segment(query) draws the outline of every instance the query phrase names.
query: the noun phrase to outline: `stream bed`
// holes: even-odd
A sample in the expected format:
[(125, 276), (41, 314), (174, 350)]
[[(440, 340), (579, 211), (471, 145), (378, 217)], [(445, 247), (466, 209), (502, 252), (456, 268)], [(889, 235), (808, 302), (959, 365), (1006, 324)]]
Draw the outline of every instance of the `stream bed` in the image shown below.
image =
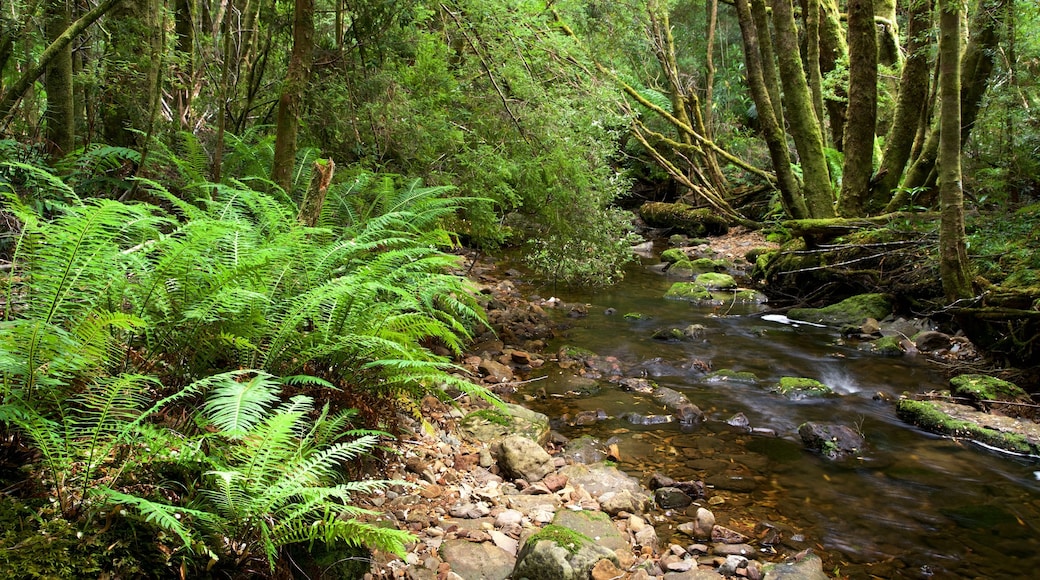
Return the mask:
[[(624, 391), (604, 378), (575, 390), (575, 370), (546, 365), (540, 374), (545, 378), (522, 385), (527, 406), (556, 420), (556, 431), (572, 439), (585, 435), (618, 444), (621, 468), (645, 482), (656, 471), (678, 480), (703, 480), (709, 487), (708, 499), (698, 502), (713, 510), (719, 522), (759, 538), (768, 533), (783, 540), (760, 544), (763, 550), (811, 548), (823, 558), (827, 575), (857, 578), (1032, 578), (1040, 564), (1040, 462), (1006, 455), (973, 444), (930, 436), (896, 418), (892, 398), (948, 387), (936, 368), (922, 356), (880, 357), (843, 342), (837, 329), (777, 323), (761, 318), (764, 307), (753, 305), (702, 306), (662, 298), (674, 280), (651, 271), (648, 264), (636, 264), (619, 285), (586, 293), (537, 289), (540, 295), (588, 305), (588, 316), (562, 320), (568, 325), (550, 349), (568, 345), (590, 350), (629, 377), (644, 377), (683, 393), (706, 414), (707, 421), (690, 429), (675, 423), (636, 425), (622, 417), (627, 413), (662, 415), (669, 412), (646, 396)], [(855, 428), (867, 438), (861, 456), (834, 462), (804, 449), (796, 430), (806, 421), (836, 422)], [(771, 390), (781, 376), (812, 377), (833, 388), (838, 397), (791, 400)], [(704, 326), (693, 341), (662, 341), (650, 337), (658, 329), (685, 328), (692, 324)], [(706, 370), (750, 371), (758, 377), (754, 382), (710, 381)], [(657, 522), (658, 535), (667, 543), (676, 526), (690, 519), (680, 509)], [(558, 419), (576, 416), (583, 411), (603, 411), (601, 420), (582, 425)], [(731, 426), (726, 421), (741, 412), (757, 432)], [(690, 544), (690, 539), (676, 535), (675, 543)]]

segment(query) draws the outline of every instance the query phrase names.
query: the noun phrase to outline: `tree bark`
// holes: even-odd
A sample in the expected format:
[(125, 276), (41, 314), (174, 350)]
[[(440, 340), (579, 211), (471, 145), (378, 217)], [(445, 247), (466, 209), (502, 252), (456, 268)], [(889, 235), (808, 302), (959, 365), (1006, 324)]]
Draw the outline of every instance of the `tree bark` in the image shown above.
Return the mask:
[[(71, 152), (75, 146), (75, 105), (73, 83), (73, 68), (71, 44), (66, 44), (59, 53), (46, 68), (45, 82), (47, 97), (46, 120), (46, 146), (49, 158), (54, 162)], [(68, 0), (50, 0), (47, 8), (46, 29), (48, 42), (56, 42), (70, 25), (72, 11)]]
[(314, 0), (295, 0), (295, 10), (293, 32), (293, 48), (286, 78), (283, 85), (277, 115), (275, 149), (271, 180), (287, 193), (292, 193), (292, 176), (297, 148), (297, 133), (306, 85), (309, 79), (313, 57), (314, 41)]
[(833, 196), (829, 174), (823, 150), (823, 143), (820, 125), (815, 115), (804, 71), (801, 62), (791, 0), (776, 0), (773, 6), (773, 18), (780, 75), (786, 101), (784, 107), (801, 164), (803, 179), (803, 194), (810, 217), (834, 217)]
[(877, 113), (877, 94), (878, 72), (876, 30), (873, 9), (873, 0), (848, 0), (849, 51), (850, 56), (849, 71), (850, 76), (848, 114), (844, 137), (844, 165), (842, 173), (842, 187), (838, 214), (848, 217), (858, 217), (865, 213), (870, 179), (873, 171), (873, 158)]
[[(909, 16), (907, 54), (901, 75), (895, 113), (886, 138), (886, 146), (881, 165), (875, 178), (868, 205), (875, 206), (893, 201), (892, 192), (899, 182), (910, 156), (917, 131), (925, 112), (929, 87), (929, 49), (933, 38), (930, 33), (932, 20), (932, 0), (919, 0), (911, 3), (911, 12)], [(893, 212), (895, 208), (890, 205), (885, 210)]]
[(106, 71), (101, 95), (102, 107), (102, 134), (106, 142), (113, 145), (127, 147), (140, 147), (145, 146), (142, 135), (149, 131), (153, 98), (157, 91), (158, 71), (154, 69), (156, 44), (161, 33), (158, 17), (158, 5), (156, 0), (123, 0), (114, 10), (111, 18), (106, 19), (107, 27), (111, 35), (111, 53)]
[[(823, 101), (822, 74), (820, 64), (820, 5), (819, 0), (806, 0), (804, 4), (804, 10), (806, 54), (805, 58), (808, 75), (808, 81), (812, 97), (813, 108), (818, 122), (821, 126), (825, 123)], [(840, 148), (840, 143), (836, 146)]]
[(335, 164), (332, 159), (324, 160), (320, 159), (314, 162), (310, 185), (299, 208), (298, 221), (301, 225), (309, 227), (316, 227), (319, 223), (328, 188), (335, 172)]
[(752, 18), (757, 36), (758, 49), (761, 57), (760, 62), (761, 75), (773, 107), (773, 112), (776, 120), (780, 121), (784, 118), (781, 92), (775, 53), (773, 48), (774, 44), (773, 37), (770, 27), (770, 21), (764, 0), (750, 0), (750, 7)]
[(73, 39), (85, 30), (116, 5), (123, 0), (102, 0), (98, 5), (71, 24), (60, 36), (50, 43), (41, 55), (36, 65), (31, 67), (14, 82), (0, 100), (0, 122), (6, 125), (15, 106), (25, 93), (42, 74), (54, 59), (60, 57), (61, 51), (70, 46)]
[[(819, 0), (820, 30), (819, 34), (820, 52), (820, 67), (823, 77), (836, 70), (839, 62), (848, 56), (848, 48), (844, 29), (841, 22), (841, 14), (836, 0)], [(836, 83), (833, 87), (834, 96), (824, 99), (824, 105), (827, 111), (832, 146), (840, 151), (844, 143), (844, 129), (846, 121), (846, 105), (847, 93), (842, 83)], [(825, 124), (821, 118), (820, 123), (822, 128)]]
[(940, 274), (945, 297), (949, 302), (971, 297), (973, 293), (966, 249), (960, 155), (962, 122), (961, 113), (961, 53), (960, 0), (940, 0), (940, 37), (939, 42), (940, 64), (940, 93), (941, 103), (940, 116), (939, 179), (941, 216), (940, 227)]
[(791, 161), (785, 135), (774, 112), (780, 110), (772, 101), (764, 76), (764, 65), (761, 60), (760, 40), (754, 18), (748, 0), (735, 0), (743, 42), (748, 84), (758, 112), (758, 121), (768, 148), (777, 179), (777, 186), (780, 191), (782, 203), (787, 214), (796, 219), (808, 218), (809, 214), (802, 196), (799, 184), (791, 168)]

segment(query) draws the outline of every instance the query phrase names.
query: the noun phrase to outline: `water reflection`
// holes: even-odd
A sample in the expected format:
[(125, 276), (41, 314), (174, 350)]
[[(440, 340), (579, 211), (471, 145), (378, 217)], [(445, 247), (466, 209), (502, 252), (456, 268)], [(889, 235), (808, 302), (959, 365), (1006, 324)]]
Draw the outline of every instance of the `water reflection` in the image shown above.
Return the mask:
[[(793, 325), (762, 318), (759, 307), (734, 304), (723, 311), (662, 299), (671, 281), (636, 267), (622, 285), (593, 294), (557, 293), (563, 301), (590, 303), (589, 316), (575, 321), (558, 343), (575, 345), (615, 359), (626, 376), (645, 376), (664, 386), (682, 391), (709, 416), (709, 422), (689, 432), (674, 424), (634, 425), (623, 417), (625, 413), (656, 414), (668, 412), (647, 396), (623, 391), (607, 381), (574, 381), (573, 372), (547, 368), (548, 378), (528, 386), (531, 407), (557, 418), (600, 409), (609, 418), (590, 424), (557, 423), (561, 432), (571, 438), (586, 434), (618, 443), (622, 469), (640, 477), (659, 471), (678, 479), (700, 479), (713, 486), (711, 508), (721, 523), (752, 530), (764, 521), (776, 526), (789, 549), (818, 546), (830, 573), (857, 578), (1028, 578), (1040, 565), (1040, 484), (1036, 462), (996, 454), (966, 443), (935, 438), (897, 420), (892, 405), (877, 398), (944, 388), (945, 383), (923, 358), (877, 358), (842, 342), (832, 329)], [(835, 464), (805, 451), (797, 439), (797, 425), (810, 420), (842, 423), (859, 429), (868, 439), (862, 457)], [(770, 389), (783, 376), (808, 376), (831, 386), (839, 396), (821, 400), (790, 401)], [(703, 367), (753, 372), (759, 380), (749, 383), (709, 380)], [(693, 341), (664, 341), (651, 338), (655, 330), (703, 325)], [(752, 427), (773, 429), (778, 437), (756, 436), (723, 423), (738, 412), (746, 415)], [(679, 515), (657, 527), (663, 539), (683, 520)], [(625, 313), (640, 313), (642, 318), (625, 318)]]

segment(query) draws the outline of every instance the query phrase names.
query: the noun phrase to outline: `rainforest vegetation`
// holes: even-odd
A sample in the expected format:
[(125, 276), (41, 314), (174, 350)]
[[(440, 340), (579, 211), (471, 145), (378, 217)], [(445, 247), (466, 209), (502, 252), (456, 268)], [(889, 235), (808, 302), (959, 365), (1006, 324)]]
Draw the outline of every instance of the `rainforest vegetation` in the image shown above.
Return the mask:
[(780, 279), (783, 271), (827, 272), (843, 280), (832, 292), (884, 288), (905, 292), (915, 308), (946, 311), (1010, 363), (1036, 356), (1040, 298), (1040, 7), (1031, 0), (636, 0), (621, 1), (425, 0), (18, 0), (2, 4), (0, 32), (0, 567), (30, 577), (285, 575), (285, 555), (296, 546), (372, 547), (401, 553), (409, 534), (378, 526), (351, 498), (394, 483), (363, 478), (358, 465), (388, 441), (396, 411), (415, 412), (424, 395), (496, 398), (460, 376), (455, 358), (487, 323), (456, 254), (462, 245), (487, 254), (511, 247), (545, 280), (559, 284), (608, 284), (619, 278), (635, 242), (632, 210), (648, 201), (684, 204), (718, 227), (764, 228), (813, 263), (793, 266), (778, 253), (762, 261), (761, 276), (796, 302), (811, 301), (805, 275)]

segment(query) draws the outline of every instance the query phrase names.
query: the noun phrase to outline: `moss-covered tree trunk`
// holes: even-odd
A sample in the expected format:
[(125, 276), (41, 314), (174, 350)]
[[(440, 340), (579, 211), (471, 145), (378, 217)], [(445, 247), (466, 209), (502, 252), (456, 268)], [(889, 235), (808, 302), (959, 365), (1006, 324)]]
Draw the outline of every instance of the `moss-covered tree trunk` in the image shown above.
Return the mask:
[[(899, 27), (897, 19), (897, 0), (873, 0), (873, 8), (875, 16), (875, 21), (878, 27), (878, 60), (880, 64), (887, 66), (898, 66), (903, 60), (899, 45)], [(917, 5), (921, 4), (922, 0), (911, 0), (907, 9), (912, 15), (917, 9)]]
[(775, 54), (773, 36), (770, 26), (770, 20), (764, 0), (750, 0), (750, 9), (757, 37), (761, 66), (761, 75), (773, 107), (774, 116), (778, 120), (783, 120), (783, 105)]
[(791, 0), (776, 0), (773, 5), (773, 18), (780, 76), (785, 98), (784, 109), (801, 163), (803, 179), (803, 193), (808, 212), (813, 218), (834, 217), (833, 196), (828, 168), (824, 154), (821, 127), (816, 117), (801, 60)]
[(155, 57), (161, 33), (157, 0), (121, 0), (112, 11), (106, 22), (111, 39), (104, 81), (100, 97), (102, 102), (102, 136), (108, 144), (129, 147), (140, 147), (144, 145), (143, 136), (149, 132), (153, 104), (159, 78), (158, 71), (154, 69)]
[(193, 93), (194, 73), (194, 25), (193, 16), (195, 11), (192, 0), (174, 0), (174, 30), (176, 37), (174, 45), (176, 53), (175, 70), (176, 79), (174, 88), (175, 106), (179, 123), (182, 129), (190, 130), (190, 119), (193, 117), (190, 112)]
[(940, 100), (939, 179), (941, 212), (940, 235), (940, 273), (944, 294), (949, 302), (972, 296), (973, 292), (966, 250), (960, 154), (961, 148), (961, 69), (960, 65), (961, 33), (960, 21), (961, 17), (960, 0), (940, 0), (940, 37), (939, 42), (940, 64)]
[[(53, 161), (71, 152), (75, 145), (75, 105), (73, 83), (73, 65), (71, 44), (66, 44), (46, 68), (45, 81), (47, 100), (45, 119), (46, 143), (48, 155)], [(51, 43), (60, 38), (70, 25), (72, 12), (69, 0), (50, 0), (47, 7), (46, 23), (47, 41)]]
[(818, 121), (822, 127), (825, 121), (824, 113), (822, 73), (820, 63), (820, 0), (804, 0), (804, 9), (805, 43), (806, 47), (805, 56), (805, 64), (808, 75), (808, 81), (812, 98), (813, 107)]
[[(875, 206), (888, 203), (893, 200), (892, 192), (899, 183), (911, 154), (915, 137), (926, 110), (929, 87), (929, 53), (934, 37), (930, 33), (932, 21), (932, 0), (916, 0), (910, 4), (907, 53), (900, 79), (895, 113), (886, 137), (886, 145), (881, 165), (875, 178), (868, 205)], [(885, 211), (895, 211), (896, 207), (889, 204)]]
[[(848, 49), (845, 31), (841, 21), (842, 15), (837, 0), (819, 0), (819, 19), (820, 67), (822, 75), (826, 76), (837, 69), (840, 63), (844, 62), (848, 55)], [(843, 83), (836, 83), (832, 88), (833, 96), (824, 100), (824, 105), (827, 111), (832, 146), (839, 150), (843, 147), (846, 118), (846, 103), (847, 93)], [(821, 127), (825, 124), (821, 118)]]
[[(984, 96), (988, 88), (993, 67), (993, 60), (998, 52), (999, 31), (1002, 27), (1002, 19), (1008, 11), (1000, 9), (1009, 0), (979, 0), (967, 29), (971, 34), (963, 53), (960, 66), (961, 86), (960, 90), (961, 112), (961, 146), (968, 140)], [(923, 187), (930, 188), (935, 185), (938, 173), (935, 169), (940, 140), (935, 133), (937, 128), (933, 127), (920, 152), (908, 171), (901, 185), (904, 190)]]
[(272, 181), (289, 194), (292, 190), (292, 176), (297, 148), (297, 133), (306, 85), (310, 76), (314, 45), (314, 0), (295, 0), (295, 8), (293, 32), (293, 48), (286, 78), (282, 88), (277, 114), (275, 150), (272, 171)]
[(849, 70), (849, 96), (846, 127), (844, 133), (844, 162), (839, 214), (849, 218), (865, 214), (870, 179), (873, 171), (873, 159), (877, 114), (877, 94), (878, 72), (876, 30), (873, 8), (873, 0), (848, 0)]
[[(776, 112), (783, 112), (772, 100), (771, 92), (768, 88), (764, 72), (766, 65), (762, 62), (760, 45), (761, 41), (753, 14), (748, 0), (735, 0), (743, 42), (747, 81), (758, 112), (759, 124), (766, 142), (777, 179), (777, 186), (780, 191), (782, 203), (787, 213), (796, 219), (808, 218), (809, 214), (802, 196), (799, 184), (793, 172), (785, 135)], [(768, 54), (772, 55), (771, 47)]]

